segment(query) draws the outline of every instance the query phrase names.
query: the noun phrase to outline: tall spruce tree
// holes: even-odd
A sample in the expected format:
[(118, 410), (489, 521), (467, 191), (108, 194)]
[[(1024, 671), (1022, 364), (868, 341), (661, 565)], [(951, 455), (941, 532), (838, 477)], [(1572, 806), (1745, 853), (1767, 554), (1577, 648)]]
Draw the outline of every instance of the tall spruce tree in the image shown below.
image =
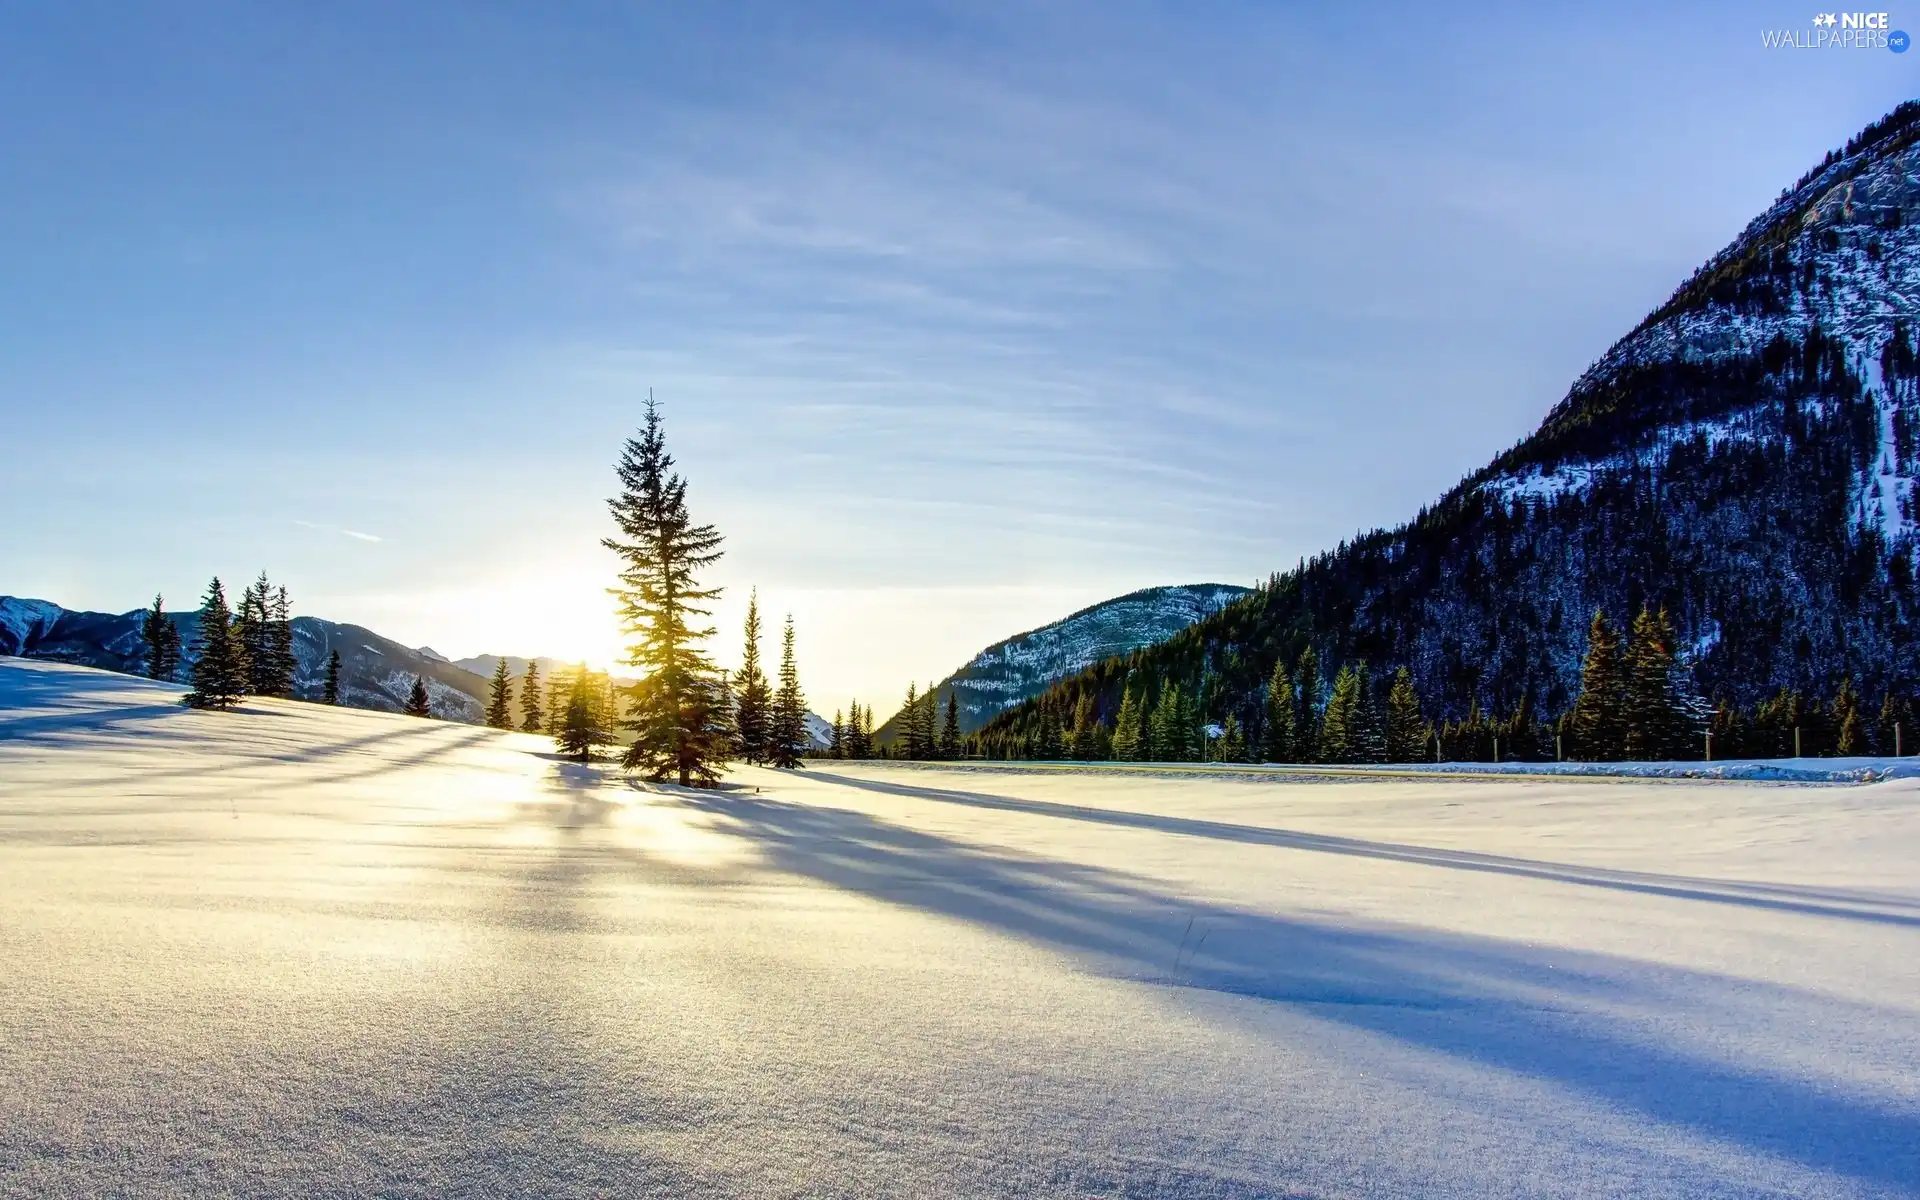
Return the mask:
[(842, 710), (836, 709), (831, 725), (830, 740), (827, 750), (827, 757), (837, 760), (848, 758), (847, 749), (846, 732)]
[(268, 689), (272, 686), (274, 665), (269, 650), (269, 608), (270, 586), (267, 574), (263, 570), (256, 581), (245, 589), (235, 613), (236, 635), (248, 666), (247, 689), (251, 694), (273, 694)]
[(486, 718), (487, 724), (496, 729), (511, 730), (513, 726), (510, 710), (512, 683), (506, 658), (502, 656), (498, 659), (490, 681), (490, 692)]
[(590, 762), (594, 751), (610, 741), (607, 723), (607, 696), (602, 681), (586, 669), (583, 662), (572, 674), (562, 711), (561, 727), (556, 737), (557, 747), (562, 753), (583, 763)]
[(774, 698), (769, 724), (770, 739), (768, 765), (783, 769), (798, 769), (811, 743), (805, 721), (806, 711), (804, 697), (798, 680), (795, 656), (795, 637), (792, 616), (788, 613), (783, 630), (781, 663), (779, 669), (779, 686)]
[(1265, 709), (1259, 753), (1262, 761), (1280, 763), (1297, 761), (1296, 700), (1292, 679), (1283, 658), (1277, 661), (1266, 685)]
[(843, 734), (843, 751), (845, 759), (858, 760), (867, 757), (867, 749), (862, 736), (862, 709), (857, 699), (849, 702), (846, 724)]
[(1077, 761), (1091, 761), (1096, 758), (1097, 744), (1096, 734), (1097, 724), (1092, 696), (1084, 693), (1076, 703), (1073, 722), (1069, 736), (1067, 750), (1070, 757)]
[(1618, 761), (1626, 751), (1625, 677), (1620, 655), (1619, 636), (1603, 611), (1596, 610), (1589, 630), (1587, 651), (1583, 660), (1581, 691), (1572, 711), (1573, 756), (1584, 761)]
[(771, 756), (773, 739), (771, 726), (773, 702), (770, 684), (760, 666), (761, 621), (757, 610), (757, 590), (751, 593), (745, 622), (742, 664), (733, 677), (735, 693), (735, 740), (738, 756), (747, 763), (766, 764)]
[(962, 740), (960, 731), (957, 701), (957, 689), (949, 688), (944, 718), (938, 742), (938, 756), (945, 760), (954, 760), (960, 758), (962, 753)]
[(1850, 677), (1843, 677), (1831, 707), (1830, 723), (1834, 732), (1835, 753), (1843, 758), (1868, 754), (1867, 728), (1861, 712), (1858, 694)]
[(1065, 757), (1065, 749), (1062, 726), (1057, 713), (1052, 707), (1044, 709), (1039, 739), (1034, 751), (1034, 757), (1043, 761), (1059, 761)]
[(1390, 763), (1410, 763), (1425, 759), (1428, 741), (1427, 724), (1421, 711), (1420, 700), (1408, 668), (1402, 667), (1396, 672), (1387, 697), (1385, 758)]
[(341, 659), (336, 647), (330, 651), (323, 684), (322, 702), (327, 705), (338, 706), (341, 702)]
[(1124, 687), (1121, 704), (1116, 715), (1110, 750), (1114, 759), (1121, 762), (1140, 761), (1144, 758), (1147, 748), (1143, 714), (1131, 680)]
[(226, 709), (243, 698), (247, 689), (248, 669), (243, 645), (236, 636), (233, 617), (229, 609), (221, 582), (216, 576), (211, 582), (201, 609), (195, 659), (191, 674), (193, 690), (184, 697), (184, 703), (197, 708)]
[(522, 732), (539, 733), (543, 727), (542, 686), (536, 661), (529, 660), (519, 688), (519, 702)]
[(177, 627), (165, 612), (162, 596), (156, 594), (152, 608), (147, 612), (142, 629), (142, 636), (148, 648), (146, 675), (152, 679), (171, 683), (178, 673), (181, 645), (181, 637)]
[(1169, 683), (1163, 687), (1148, 720), (1151, 742), (1151, 752), (1154, 761), (1177, 762), (1195, 761), (1199, 754), (1197, 712), (1179, 685)]
[(1318, 656), (1309, 644), (1303, 649), (1295, 668), (1295, 682), (1299, 695), (1298, 716), (1295, 727), (1295, 761), (1306, 763), (1323, 761), (1318, 743), (1322, 720), (1323, 687)]
[(288, 698), (293, 694), (297, 669), (289, 592), (285, 586), (280, 586), (270, 594), (264, 590), (265, 577), (263, 572), (259, 602), (261, 617), (261, 639), (264, 667), (256, 673), (260, 694)]
[(403, 710), (407, 715), (426, 718), (432, 716), (430, 695), (422, 675), (416, 674)]
[(1358, 703), (1355, 726), (1355, 760), (1364, 763), (1377, 763), (1386, 761), (1386, 741), (1385, 718), (1367, 663), (1363, 661), (1355, 665), (1354, 670), (1358, 680)]
[(629, 717), (624, 723), (635, 735), (622, 761), (625, 768), (643, 770), (656, 779), (675, 777), (682, 786), (714, 784), (732, 751), (731, 703), (711, 662), (699, 647), (714, 631), (703, 623), (720, 589), (701, 587), (697, 576), (720, 559), (722, 537), (712, 525), (695, 525), (687, 510), (685, 481), (673, 468), (657, 406), (650, 395), (639, 437), (627, 440), (618, 467), (622, 493), (608, 503), (620, 536), (603, 540), (623, 561), (615, 594), (624, 630), (633, 637), (624, 661), (646, 673), (627, 690)]
[(1249, 747), (1242, 727), (1237, 717), (1230, 712), (1223, 720), (1219, 749), (1219, 760), (1228, 763), (1245, 763), (1249, 757)]
[(1343, 665), (1337, 673), (1323, 716), (1319, 741), (1319, 760), (1328, 763), (1352, 763), (1361, 761), (1364, 735), (1362, 731), (1364, 676), (1349, 665)]
[(920, 744), (918, 723), (920, 708), (917, 681), (909, 681), (905, 701), (896, 722), (897, 732), (894, 741), (898, 756), (911, 760), (924, 757), (924, 750)]
[(1698, 752), (1694, 745), (1694, 714), (1681, 686), (1681, 667), (1674, 648), (1675, 634), (1665, 611), (1643, 608), (1633, 624), (1624, 663), (1624, 714), (1626, 729), (1624, 748), (1627, 759), (1638, 761), (1664, 761), (1695, 758)]

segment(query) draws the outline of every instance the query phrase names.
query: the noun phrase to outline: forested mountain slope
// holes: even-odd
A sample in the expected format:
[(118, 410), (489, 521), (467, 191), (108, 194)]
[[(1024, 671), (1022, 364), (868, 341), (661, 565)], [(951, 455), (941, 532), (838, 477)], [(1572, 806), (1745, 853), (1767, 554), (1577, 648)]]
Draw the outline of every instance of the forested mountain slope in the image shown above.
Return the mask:
[(1621, 625), (1644, 606), (1667, 609), (1702, 694), (1748, 707), (1785, 687), (1819, 701), (1850, 677), (1869, 698), (1920, 684), (1915, 635), (1916, 429), (1920, 429), (1920, 373), (1914, 325), (1920, 290), (1920, 104), (1908, 103), (1827, 157), (1579, 378), (1538, 429), (1400, 528), (1370, 533), (1320, 556), (1156, 647), (1102, 662), (995, 721), (987, 740), (1019, 738), (1049, 720), (1068, 723), (1084, 695), (1110, 723), (1129, 679), (1146, 695), (1170, 681), (1205, 695), (1207, 717), (1257, 726), (1268, 673), (1312, 647), (1325, 676), (1364, 659), (1375, 682), (1408, 667), (1429, 719), (1459, 718), (1471, 710), (1559, 715), (1577, 695), (1589, 621), (1597, 608)]
[[(1038, 629), (1015, 635), (987, 647), (933, 689), (942, 713), (950, 694), (958, 695), (958, 720), (963, 733), (973, 733), (1002, 711), (1044, 691), (1054, 683), (1108, 657), (1158, 643), (1249, 592), (1248, 588), (1217, 583), (1152, 587), (1095, 604)], [(897, 730), (898, 715), (876, 730), (876, 741), (890, 744)]]

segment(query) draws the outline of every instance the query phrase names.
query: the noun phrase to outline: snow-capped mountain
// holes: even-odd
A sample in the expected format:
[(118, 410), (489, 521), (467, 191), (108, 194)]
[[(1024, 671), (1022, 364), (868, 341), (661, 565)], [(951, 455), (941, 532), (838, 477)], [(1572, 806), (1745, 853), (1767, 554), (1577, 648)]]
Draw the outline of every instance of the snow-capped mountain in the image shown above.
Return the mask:
[[(1747, 707), (1783, 688), (1823, 702), (1847, 676), (1865, 696), (1920, 690), (1920, 594), (1914, 579), (1920, 458), (1920, 103), (1907, 103), (1827, 157), (1587, 370), (1534, 432), (1403, 526), (1371, 533), (1321, 555), (1133, 662), (1113, 659), (1062, 685), (1044, 704), (1058, 722), (1089, 691), (1109, 720), (1126, 684), (1205, 683), (1212, 708), (1258, 720), (1260, 684), (1279, 658), (1292, 662), (1310, 644), (1328, 676), (1341, 664), (1365, 660), (1375, 678), (1408, 666), (1431, 717), (1460, 717), (1470, 710), (1561, 714), (1575, 696), (1588, 625), (1597, 608), (1619, 625), (1645, 606), (1666, 607), (1703, 693)], [(1004, 715), (1010, 734), (1040, 728), (1039, 705)]]
[[(960, 728), (966, 734), (983, 726), (995, 715), (1100, 660), (1158, 643), (1250, 591), (1244, 587), (1214, 583), (1148, 588), (1090, 606), (1046, 626), (1010, 637), (986, 648), (935, 687), (942, 707), (950, 693), (958, 695)], [(875, 732), (882, 743), (892, 737), (892, 720)]]

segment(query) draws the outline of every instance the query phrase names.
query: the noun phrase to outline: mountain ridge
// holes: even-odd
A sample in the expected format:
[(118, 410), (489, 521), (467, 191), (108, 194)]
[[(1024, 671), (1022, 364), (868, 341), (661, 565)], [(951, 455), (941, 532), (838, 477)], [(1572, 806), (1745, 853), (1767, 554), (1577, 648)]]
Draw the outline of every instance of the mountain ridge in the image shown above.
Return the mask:
[[(1047, 624), (1006, 637), (987, 646), (933, 687), (938, 703), (944, 705), (948, 695), (958, 692), (961, 733), (974, 733), (1000, 712), (1043, 690), (1045, 686), (1111, 654), (1125, 652), (1158, 642), (1252, 590), (1232, 584), (1201, 583), (1148, 587), (1092, 604)], [(878, 743), (889, 744), (897, 732), (898, 712), (874, 732)]]

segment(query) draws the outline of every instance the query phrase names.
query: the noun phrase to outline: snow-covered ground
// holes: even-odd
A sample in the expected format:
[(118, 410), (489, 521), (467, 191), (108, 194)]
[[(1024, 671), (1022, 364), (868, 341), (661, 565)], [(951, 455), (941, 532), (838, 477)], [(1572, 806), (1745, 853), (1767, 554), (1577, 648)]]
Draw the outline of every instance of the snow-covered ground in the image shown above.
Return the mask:
[(202, 1195), (1862, 1196), (1920, 1194), (1920, 781), (1837, 785), (1560, 778), (1201, 778), (837, 765), (794, 776), (745, 770), (726, 793), (634, 788), (608, 771), (554, 762), (543, 739), (382, 714), (264, 701), (227, 715), (181, 710), (176, 689), (84, 669), (0, 658), (0, 1193), (7, 1196)]

